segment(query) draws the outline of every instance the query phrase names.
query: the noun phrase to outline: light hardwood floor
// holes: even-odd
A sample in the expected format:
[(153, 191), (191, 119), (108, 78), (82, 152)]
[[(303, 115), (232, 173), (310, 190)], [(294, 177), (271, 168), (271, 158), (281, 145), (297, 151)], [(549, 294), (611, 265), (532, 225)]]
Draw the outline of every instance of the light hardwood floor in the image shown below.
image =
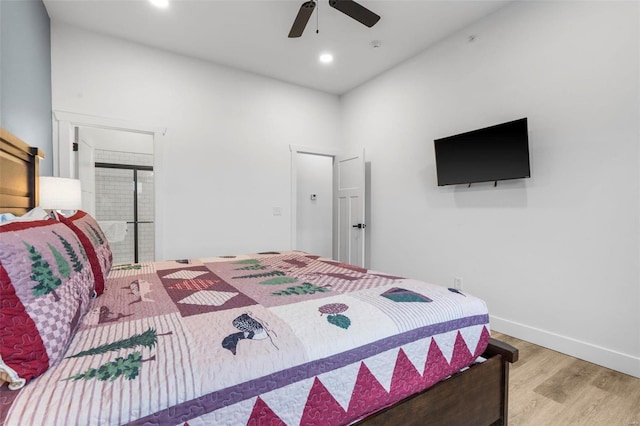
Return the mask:
[(618, 425), (625, 426), (640, 426), (640, 379), (627, 375), (581, 360), (493, 331), (491, 336), (519, 348), (519, 361), (510, 365), (509, 410), (509, 424), (513, 426), (520, 425), (544, 426), (551, 425), (565, 426), (576, 425), (585, 426), (589, 425), (600, 426)]

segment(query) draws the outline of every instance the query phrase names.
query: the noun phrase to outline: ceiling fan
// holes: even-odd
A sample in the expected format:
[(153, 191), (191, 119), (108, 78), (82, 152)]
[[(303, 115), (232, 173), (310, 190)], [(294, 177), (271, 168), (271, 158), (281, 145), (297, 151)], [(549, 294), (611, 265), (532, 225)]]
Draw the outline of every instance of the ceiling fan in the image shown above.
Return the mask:
[[(366, 26), (371, 27), (379, 21), (380, 16), (356, 2), (352, 0), (329, 0), (329, 5)], [(290, 38), (296, 38), (301, 36), (316, 6), (316, 0), (309, 0), (302, 4), (294, 21), (288, 36)]]

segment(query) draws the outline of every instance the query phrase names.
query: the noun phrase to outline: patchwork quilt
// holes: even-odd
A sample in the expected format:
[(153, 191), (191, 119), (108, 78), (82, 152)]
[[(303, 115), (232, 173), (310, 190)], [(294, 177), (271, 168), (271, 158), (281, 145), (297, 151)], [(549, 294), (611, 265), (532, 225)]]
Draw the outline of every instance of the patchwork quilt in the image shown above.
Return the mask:
[(334, 425), (349, 424), (428, 387), (472, 363), (486, 348), (489, 337), (489, 320), (485, 302), (472, 296), (415, 280), (380, 273), (299, 252), (271, 253), (113, 266), (102, 295), (94, 300), (60, 362), (16, 392), (0, 387), (0, 422), (9, 425), (115, 425), (119, 424), (240, 425)]

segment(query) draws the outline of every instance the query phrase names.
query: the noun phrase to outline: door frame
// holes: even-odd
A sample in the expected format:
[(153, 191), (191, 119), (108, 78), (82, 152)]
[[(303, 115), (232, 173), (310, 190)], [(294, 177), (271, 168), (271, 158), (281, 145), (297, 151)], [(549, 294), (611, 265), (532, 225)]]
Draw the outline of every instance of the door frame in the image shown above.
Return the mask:
[[(297, 172), (298, 168), (297, 161), (297, 154), (307, 154), (331, 157), (334, 162), (336, 157), (341, 154), (340, 150), (332, 148), (321, 148), (290, 144), (289, 146), (291, 154), (291, 237), (290, 246), (292, 250), (295, 250), (297, 243)], [(333, 229), (332, 232), (332, 256), (335, 256), (335, 239)], [(335, 211), (335, 206), (333, 206), (332, 216)]]
[(162, 168), (162, 152), (160, 148), (164, 142), (167, 128), (129, 122), (125, 120), (83, 114), (66, 111), (53, 110), (53, 172), (54, 176), (73, 178), (77, 178), (77, 172), (73, 153), (74, 127), (88, 127), (147, 134), (153, 136), (154, 158), (154, 192), (155, 204), (154, 208), (155, 222), (154, 230), (155, 236), (155, 259), (164, 259), (163, 228), (164, 223), (162, 214), (163, 196), (161, 191), (163, 179)]

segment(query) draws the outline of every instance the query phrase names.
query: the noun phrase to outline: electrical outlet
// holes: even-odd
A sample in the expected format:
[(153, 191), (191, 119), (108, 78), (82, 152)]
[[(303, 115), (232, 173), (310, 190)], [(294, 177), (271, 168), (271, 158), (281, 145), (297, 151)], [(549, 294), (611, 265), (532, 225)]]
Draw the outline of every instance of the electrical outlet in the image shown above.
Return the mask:
[(276, 216), (281, 216), (282, 214), (282, 208), (280, 207), (273, 207), (273, 215)]
[(460, 277), (454, 277), (454, 283), (453, 285), (454, 289), (461, 290), (462, 290), (463, 279)]

